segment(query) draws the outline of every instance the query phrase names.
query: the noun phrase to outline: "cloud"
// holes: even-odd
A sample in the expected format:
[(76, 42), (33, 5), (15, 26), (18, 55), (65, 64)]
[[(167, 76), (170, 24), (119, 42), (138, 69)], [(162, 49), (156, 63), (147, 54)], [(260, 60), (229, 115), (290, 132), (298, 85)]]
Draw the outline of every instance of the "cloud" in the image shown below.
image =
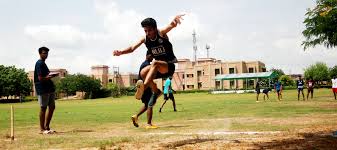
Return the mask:
[[(70, 25), (55, 24), (37, 25), (29, 25), (24, 28), (24, 33), (29, 37), (36, 42), (41, 43), (41, 45), (53, 47), (58, 52), (54, 52), (54, 58), (51, 57), (50, 63), (58, 64), (53, 67), (61, 66), (65, 68), (71, 68), (70, 72), (78, 72), (91, 73), (87, 70), (93, 65), (98, 65), (119, 66), (122, 73), (123, 72), (138, 72), (138, 67), (145, 58), (146, 48), (144, 45), (134, 52), (134, 53), (117, 57), (112, 56), (112, 51), (116, 49), (123, 49), (138, 41), (144, 34), (144, 32), (140, 25), (141, 20), (147, 17), (143, 14), (132, 9), (121, 9), (119, 5), (113, 1), (107, 0), (94, 0), (94, 8), (98, 16), (102, 17), (102, 22), (96, 22), (102, 24), (103, 30), (99, 32), (84, 32), (78, 27)], [(189, 47), (190, 45), (185, 43), (188, 41), (191, 43), (191, 34), (194, 28), (201, 33), (205, 33), (201, 26), (197, 15), (189, 12), (184, 18), (183, 23), (180, 25), (170, 33), (170, 37), (173, 41), (174, 45), (179, 48), (185, 46)], [(165, 25), (169, 23), (173, 18), (175, 16), (171, 16)], [(181, 51), (180, 54), (187, 52)], [(66, 59), (67, 63), (64, 62)]]
[(114, 1), (106, 0), (96, 0), (94, 5), (96, 10), (99, 15), (103, 16), (104, 22), (103, 20), (104, 27), (108, 34), (112, 34), (119, 37), (119, 38), (126, 39), (135, 38), (135, 36), (141, 36), (143, 31), (140, 27), (140, 24), (141, 20), (145, 18), (142, 14), (131, 9), (127, 9), (122, 11), (119, 7)]
[[(50, 66), (67, 68), (72, 73), (81, 72), (90, 74), (90, 66), (99, 64), (113, 66), (119, 66), (121, 72), (138, 72), (138, 67), (145, 57), (146, 47), (143, 45), (132, 54), (115, 57), (111, 54), (113, 50), (126, 48), (137, 41), (145, 33), (140, 26), (141, 19), (154, 14), (160, 27), (166, 26), (173, 18), (182, 8), (187, 10), (181, 25), (171, 31), (168, 35), (173, 45), (175, 53), (178, 58), (193, 58), (193, 50), (192, 35), (194, 28), (197, 34), (198, 57), (206, 57), (205, 44), (211, 45), (210, 56), (226, 61), (251, 60), (259, 60), (265, 63), (268, 68), (273, 67), (280, 68), (294, 72), (302, 72), (304, 67), (319, 61), (325, 62), (330, 66), (336, 64), (337, 51), (327, 50), (323, 47), (317, 47), (304, 52), (301, 46), (301, 31), (304, 27), (302, 22), (304, 17), (305, 9), (314, 5), (314, 2), (301, 1), (297, 2), (289, 0), (280, 1), (276, 4), (266, 0), (258, 3), (245, 0), (235, 1), (211, 2), (206, 6), (204, 1), (196, 1), (191, 5), (185, 2), (174, 1), (167, 3), (166, 7), (154, 10), (164, 10), (156, 13), (144, 2), (134, 2), (131, 6), (128, 2), (111, 0), (94, 0), (93, 4), (82, 4), (72, 10), (86, 11), (87, 16), (74, 13), (72, 18), (76, 18), (74, 22), (67, 20), (51, 20), (60, 13), (52, 11), (43, 17), (31, 20), (23, 14), (19, 20), (28, 20), (28, 26), (18, 22), (10, 28), (8, 34), (2, 34), (0, 38), (1, 64), (21, 64), (21, 66), (28, 66), (26, 62), (36, 59), (36, 51), (29, 52), (43, 45), (51, 48), (51, 54), (48, 60)], [(300, 8), (288, 7), (294, 3), (302, 4)], [(282, 14), (277, 10), (290, 9)], [(183, 8), (176, 7), (178, 2)], [(54, 3), (62, 6), (64, 3)], [(21, 31), (21, 33), (12, 33), (15, 31)], [(23, 56), (17, 57), (18, 52)], [(5, 36), (13, 36), (8, 38)]]
[(35, 26), (29, 25), (31, 26), (26, 26), (24, 29), (24, 33), (29, 36), (33, 39), (39, 42), (43, 45), (52, 45), (57, 47), (66, 48), (79, 48), (83, 46), (84, 42), (87, 38), (88, 36), (87, 34), (82, 32), (77, 28), (74, 27), (70, 25), (41, 25)]

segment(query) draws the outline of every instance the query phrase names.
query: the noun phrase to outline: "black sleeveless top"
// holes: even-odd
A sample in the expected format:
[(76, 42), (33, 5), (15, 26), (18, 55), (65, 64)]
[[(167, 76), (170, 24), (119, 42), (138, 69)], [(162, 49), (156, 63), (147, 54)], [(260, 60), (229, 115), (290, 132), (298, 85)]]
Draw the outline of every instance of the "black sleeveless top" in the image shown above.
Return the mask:
[(176, 63), (177, 61), (177, 60), (173, 52), (173, 48), (172, 45), (168, 39), (169, 38), (167, 38), (160, 36), (159, 32), (157, 32), (157, 35), (155, 40), (151, 40), (151, 39), (146, 37), (145, 42), (145, 44), (148, 50), (147, 52), (151, 54), (155, 60), (159, 60), (164, 61), (170, 63)]

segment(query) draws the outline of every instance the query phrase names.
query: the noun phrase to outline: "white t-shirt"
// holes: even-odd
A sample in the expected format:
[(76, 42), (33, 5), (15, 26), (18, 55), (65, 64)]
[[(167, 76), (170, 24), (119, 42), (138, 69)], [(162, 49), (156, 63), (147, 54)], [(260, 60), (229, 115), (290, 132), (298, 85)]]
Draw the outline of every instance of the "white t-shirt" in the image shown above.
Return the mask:
[(337, 79), (332, 79), (332, 88), (337, 88)]

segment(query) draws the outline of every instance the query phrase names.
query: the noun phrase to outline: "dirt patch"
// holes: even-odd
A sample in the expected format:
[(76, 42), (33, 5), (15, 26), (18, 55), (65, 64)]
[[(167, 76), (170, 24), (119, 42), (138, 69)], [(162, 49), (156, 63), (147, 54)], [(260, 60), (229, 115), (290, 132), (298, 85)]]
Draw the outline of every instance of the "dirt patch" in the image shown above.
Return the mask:
[[(337, 124), (324, 125), (324, 121), (329, 120), (337, 115), (328, 115), (320, 116), (316, 116), (307, 116), (291, 118), (286, 118), (281, 121), (277, 119), (261, 118), (234, 118), (238, 121), (256, 122), (260, 123), (265, 122), (280, 123), (289, 122), (297, 124), (306, 124), (307, 128), (293, 128), (287, 131), (249, 132), (237, 131), (202, 130), (204, 131), (196, 130), (162, 131), (154, 131), (149, 133), (137, 134), (144, 138), (148, 138), (148, 141), (133, 141), (118, 143), (110, 149), (179, 149), (184, 150), (207, 149), (337, 149), (337, 138), (332, 137), (332, 132), (337, 130)], [(193, 122), (192, 127), (194, 123), (202, 122), (204, 123), (209, 121), (206, 120), (195, 120), (186, 122)], [(224, 121), (221, 119), (212, 119), (211, 122)], [(307, 126), (307, 125), (318, 122), (321, 121), (321, 124)], [(303, 121), (303, 120), (312, 119), (316, 121)]]
[(180, 147), (186, 145), (192, 145), (190, 144), (194, 145), (198, 143), (201, 143), (211, 141), (215, 141), (220, 139), (204, 139), (196, 138), (194, 139), (190, 139), (178, 141), (172, 142), (165, 144), (160, 145), (160, 147), (167, 148), (171, 149), (174, 148)]

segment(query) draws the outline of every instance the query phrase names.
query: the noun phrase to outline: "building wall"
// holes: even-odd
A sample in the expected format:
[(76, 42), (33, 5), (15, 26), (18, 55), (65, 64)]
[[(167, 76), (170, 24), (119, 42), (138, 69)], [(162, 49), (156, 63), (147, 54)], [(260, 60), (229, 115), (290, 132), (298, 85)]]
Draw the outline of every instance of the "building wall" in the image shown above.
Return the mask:
[(138, 79), (138, 75), (136, 74), (129, 73), (131, 74), (116, 75), (112, 75), (114, 74), (109, 75), (109, 80), (108, 82), (110, 83), (114, 83), (122, 87), (126, 87), (135, 86), (136, 83)]
[[(245, 61), (227, 62), (222, 62), (213, 58), (203, 58), (199, 59), (197, 63), (186, 59), (179, 60), (177, 64), (177, 68), (172, 80), (172, 88), (179, 90), (193, 90), (195, 89), (206, 90), (223, 88), (226, 89), (241, 89), (246, 87), (246, 81), (241, 80), (233, 81), (227, 81), (229, 80), (221, 81), (215, 81), (216, 74), (229, 74), (231, 70), (235, 74), (254, 72), (260, 72), (265, 71), (265, 64), (259, 61), (243, 62)], [(256, 81), (254, 81), (255, 86)]]
[(101, 81), (101, 85), (104, 87), (106, 87), (108, 82), (108, 71), (109, 67), (104, 65), (100, 65), (98, 66), (92, 66), (91, 69), (91, 73), (92, 77)]

